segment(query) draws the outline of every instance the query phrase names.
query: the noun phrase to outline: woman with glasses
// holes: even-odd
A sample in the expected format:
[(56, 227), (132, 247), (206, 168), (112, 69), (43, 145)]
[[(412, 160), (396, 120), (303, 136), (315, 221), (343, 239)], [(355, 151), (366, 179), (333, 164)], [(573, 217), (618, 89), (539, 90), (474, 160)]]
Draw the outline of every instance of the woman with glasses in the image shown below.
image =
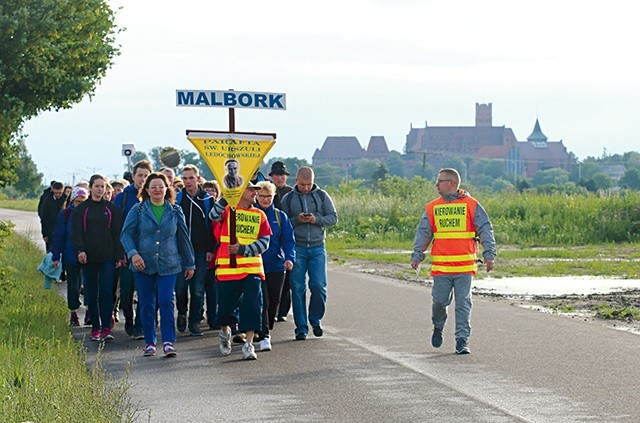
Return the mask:
[(160, 313), (160, 326), (163, 344), (163, 352), (166, 357), (173, 357), (177, 355), (174, 345), (176, 338), (174, 307), (174, 289), (178, 273), (183, 272), (186, 281), (194, 275), (195, 263), (194, 251), (188, 233), (182, 208), (174, 205), (175, 193), (166, 176), (161, 173), (150, 173), (138, 195), (142, 202), (130, 211), (125, 221), (121, 236), (121, 240), (134, 275), (134, 280), (138, 289), (138, 299), (140, 303), (141, 319), (146, 345), (143, 356), (154, 356), (156, 352), (156, 292)]
[(295, 257), (295, 243), (292, 225), (287, 215), (282, 211), (274, 207), (273, 203), (276, 192), (276, 186), (268, 181), (261, 181), (256, 184), (260, 189), (258, 193), (258, 207), (264, 211), (272, 230), (269, 247), (262, 255), (265, 274), (265, 278), (262, 282), (263, 308), (262, 328), (258, 335), (260, 339), (260, 351), (271, 351), (270, 331), (274, 326), (275, 317), (278, 311), (286, 271), (292, 270)]

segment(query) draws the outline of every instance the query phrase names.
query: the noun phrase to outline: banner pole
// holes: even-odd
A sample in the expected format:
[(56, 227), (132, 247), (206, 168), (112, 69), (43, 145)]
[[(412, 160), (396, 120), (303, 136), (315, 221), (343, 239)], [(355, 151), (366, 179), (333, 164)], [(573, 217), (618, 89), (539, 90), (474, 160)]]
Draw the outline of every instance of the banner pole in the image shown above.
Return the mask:
[[(229, 223), (229, 228), (230, 244), (237, 244), (236, 223), (236, 213), (235, 208), (230, 208)], [(235, 108), (229, 108), (229, 133), (235, 133)], [(230, 258), (230, 268), (236, 268), (237, 266), (236, 255), (231, 253)]]

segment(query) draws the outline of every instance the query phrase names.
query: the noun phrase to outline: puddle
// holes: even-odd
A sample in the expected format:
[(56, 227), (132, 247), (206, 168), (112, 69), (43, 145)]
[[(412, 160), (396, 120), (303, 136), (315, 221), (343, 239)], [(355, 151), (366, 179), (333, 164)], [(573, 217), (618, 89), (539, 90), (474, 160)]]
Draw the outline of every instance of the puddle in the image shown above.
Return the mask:
[(640, 289), (640, 279), (618, 279), (581, 276), (574, 277), (519, 277), (494, 279), (488, 278), (473, 281), (476, 292), (506, 295), (575, 295), (604, 294), (628, 290)]

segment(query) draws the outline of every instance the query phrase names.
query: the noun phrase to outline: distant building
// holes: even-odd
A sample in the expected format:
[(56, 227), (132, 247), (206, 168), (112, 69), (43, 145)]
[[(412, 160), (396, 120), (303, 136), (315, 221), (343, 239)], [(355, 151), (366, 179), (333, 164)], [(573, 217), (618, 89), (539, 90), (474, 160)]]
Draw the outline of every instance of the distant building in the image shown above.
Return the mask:
[(537, 119), (532, 133), (525, 142), (517, 141), (512, 129), (504, 126), (492, 126), (492, 104), (476, 104), (476, 113), (475, 126), (451, 126), (433, 127), (425, 123), (425, 128), (411, 128), (406, 138), (405, 153), (414, 153), (413, 163), (408, 163), (409, 168), (422, 161), (428, 162), (436, 171), (449, 159), (455, 157), (462, 158), (468, 164), (479, 159), (503, 159), (505, 163), (505, 173), (512, 175), (517, 175), (531, 178), (539, 169), (562, 168), (571, 172), (571, 157), (561, 141), (550, 142), (542, 132)]
[(359, 160), (364, 158), (371, 159), (377, 159), (385, 161), (389, 154), (389, 149), (383, 136), (371, 136), (367, 150), (362, 148), (357, 138), (353, 136), (328, 136), (321, 149), (316, 149), (312, 157), (312, 164), (315, 166), (322, 164), (330, 164), (341, 168), (346, 169), (353, 165)]

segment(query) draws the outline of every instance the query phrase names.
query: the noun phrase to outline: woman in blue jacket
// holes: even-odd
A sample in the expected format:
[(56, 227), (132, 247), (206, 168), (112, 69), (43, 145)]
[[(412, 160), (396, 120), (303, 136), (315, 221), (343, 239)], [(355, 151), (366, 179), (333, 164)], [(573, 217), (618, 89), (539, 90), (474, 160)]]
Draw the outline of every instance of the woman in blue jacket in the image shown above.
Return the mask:
[(70, 311), (69, 326), (79, 326), (79, 320), (77, 314), (80, 304), (81, 268), (75, 251), (71, 242), (71, 218), (76, 207), (86, 200), (89, 194), (87, 190), (81, 187), (74, 187), (70, 195), (70, 202), (68, 206), (60, 212), (55, 225), (51, 249), (53, 264), (57, 269), (62, 255), (62, 262), (63, 268), (67, 275), (67, 297), (68, 307)]
[(266, 279), (262, 283), (263, 305), (262, 328), (259, 334), (260, 340), (260, 351), (270, 351), (272, 347), (270, 339), (270, 329), (273, 329), (276, 315), (278, 311), (286, 271), (292, 270), (295, 259), (295, 243), (292, 225), (287, 215), (282, 211), (274, 207), (273, 203), (276, 192), (276, 186), (268, 181), (259, 181), (256, 185), (260, 187), (258, 194), (258, 206), (265, 212), (272, 231), (268, 248), (262, 255), (264, 270)]
[(161, 173), (150, 173), (138, 195), (142, 202), (130, 210), (125, 221), (121, 235), (121, 241), (130, 264), (138, 291), (138, 299), (140, 303), (141, 319), (146, 345), (143, 356), (154, 356), (156, 352), (156, 331), (155, 327), (156, 305), (156, 291), (160, 313), (160, 324), (164, 353), (168, 358), (178, 355), (174, 346), (176, 338), (174, 306), (174, 289), (178, 273), (183, 272), (186, 281), (193, 276), (195, 265), (194, 251), (187, 230), (184, 215), (180, 207), (174, 205), (175, 193), (169, 184), (167, 177)]

